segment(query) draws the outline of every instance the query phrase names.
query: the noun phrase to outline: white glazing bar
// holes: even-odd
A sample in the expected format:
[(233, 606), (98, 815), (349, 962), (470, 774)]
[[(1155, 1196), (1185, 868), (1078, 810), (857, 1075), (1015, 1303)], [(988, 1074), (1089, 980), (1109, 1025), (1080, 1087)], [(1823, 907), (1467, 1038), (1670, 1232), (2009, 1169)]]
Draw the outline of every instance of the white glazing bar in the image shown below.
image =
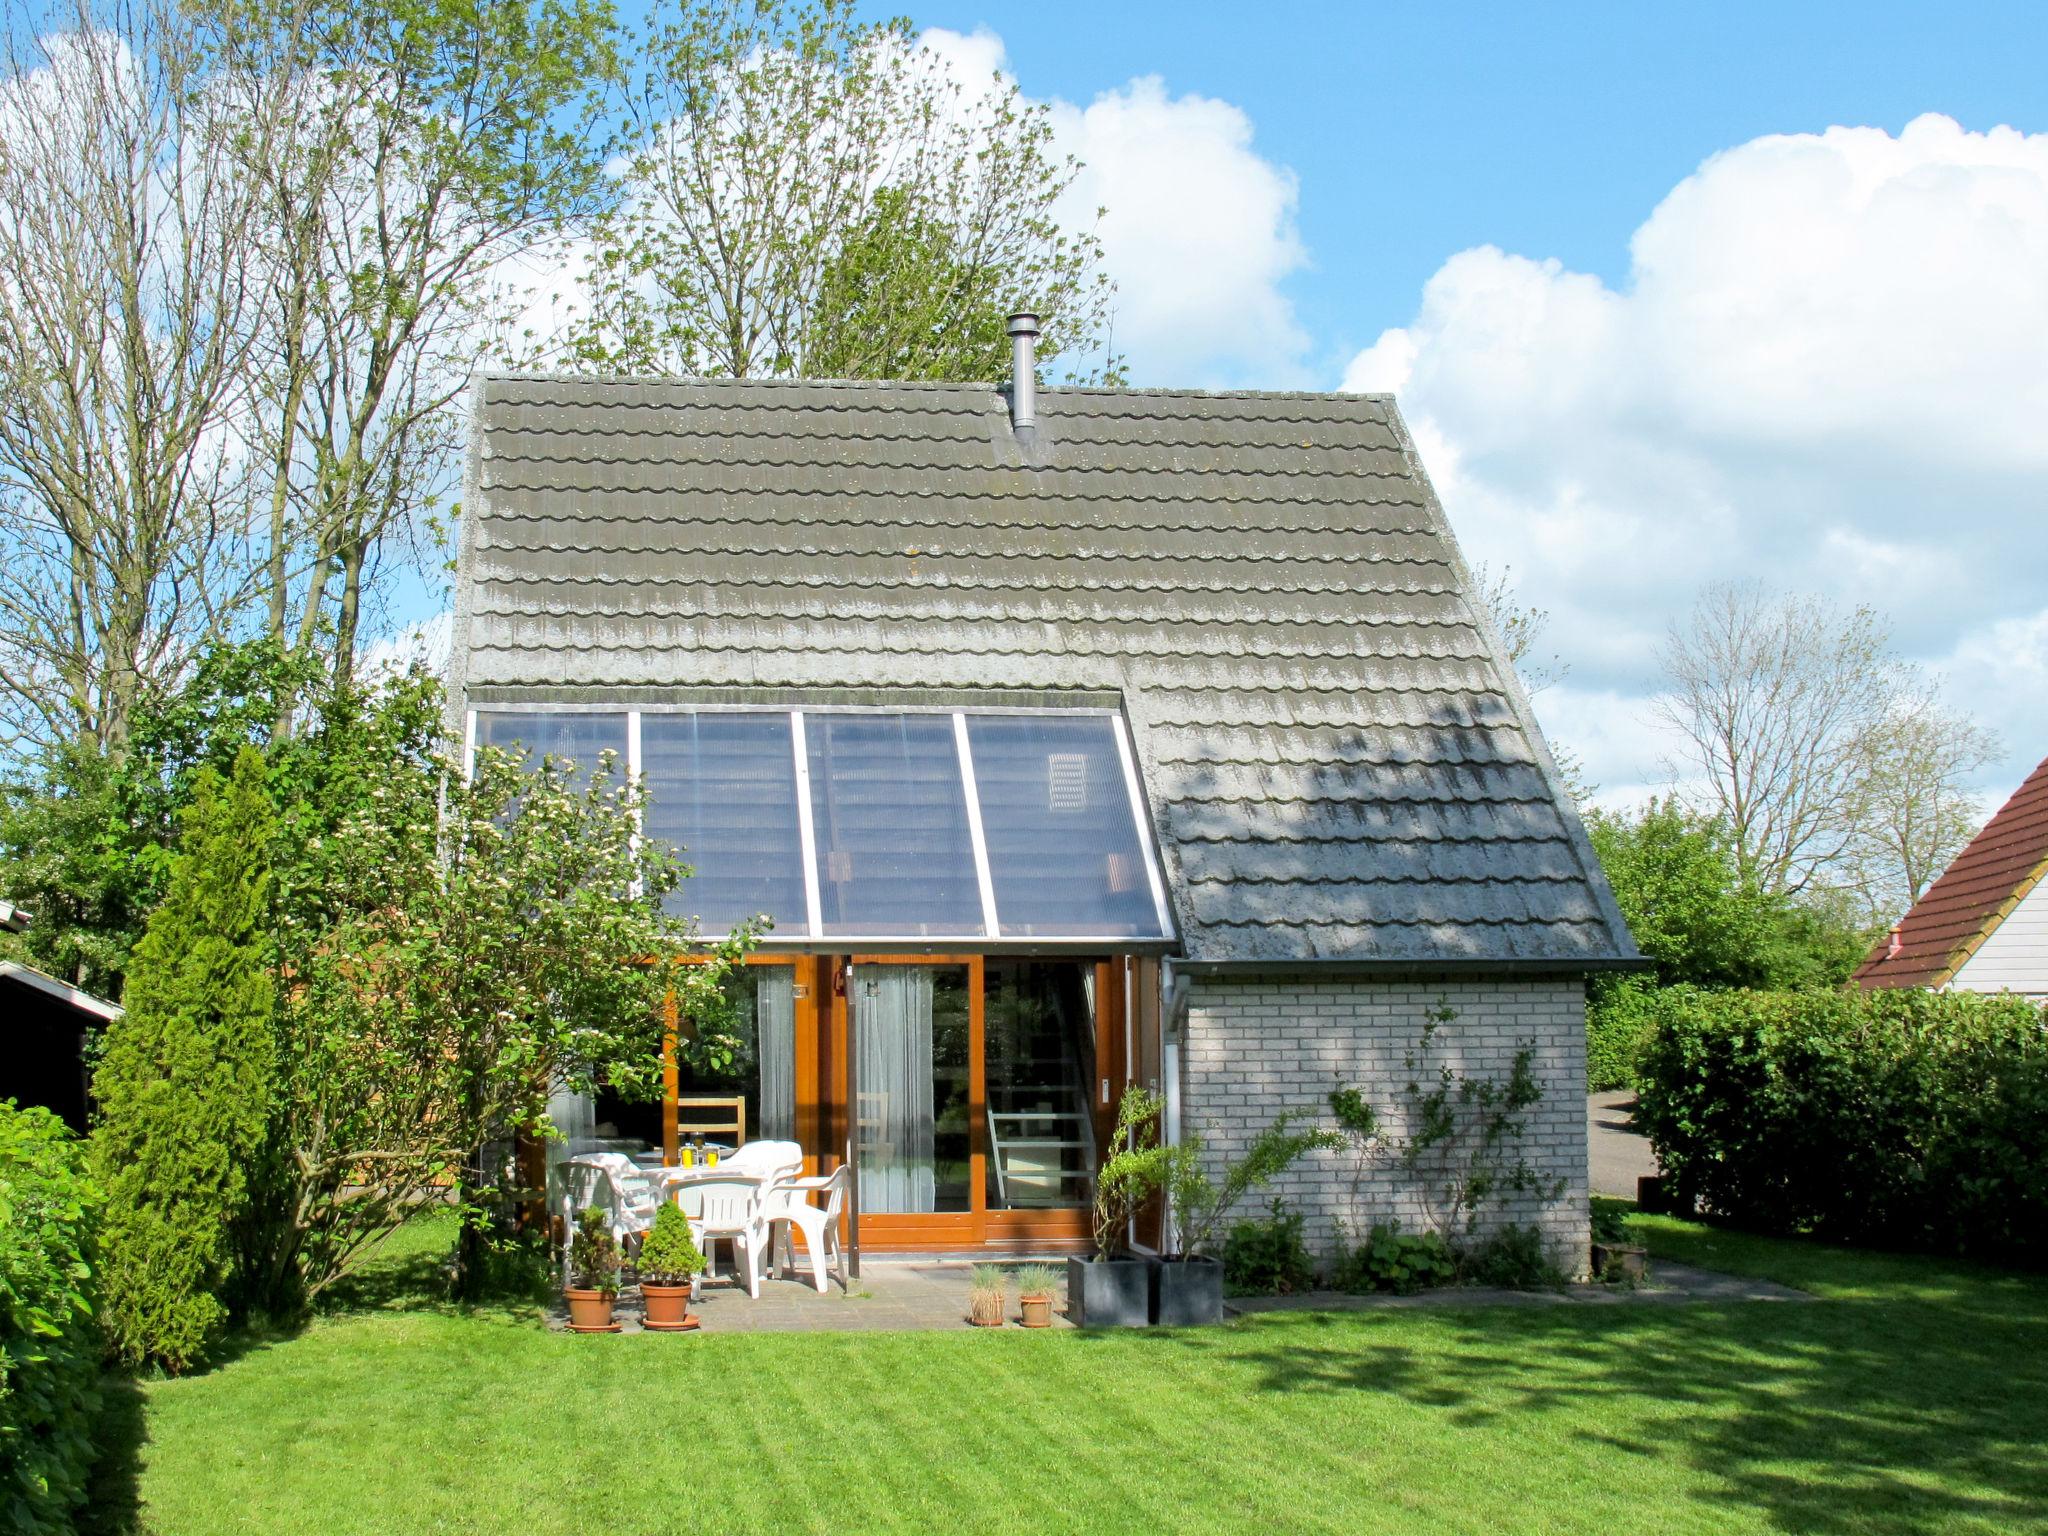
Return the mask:
[[(640, 711), (627, 710), (625, 777), (635, 797), (633, 819), (635, 828), (631, 842), (632, 851), (635, 858), (639, 855), (644, 824), (644, 809), (638, 800), (642, 790), (642, 723)], [(641, 893), (642, 883), (636, 878), (633, 883), (632, 894), (637, 898)]]
[(1174, 930), (1157, 851), (1125, 721), (1121, 714), (1111, 715), (1111, 723), (1127, 791), (1131, 813), (1137, 830), (1161, 935), (1171, 937)]
[(804, 879), (808, 935), (814, 939), (822, 937), (822, 909), (804, 713), (794, 710), (790, 715), (801, 855)]
[(470, 708), (466, 713), (464, 749), (463, 754), (463, 775), (466, 783), (473, 778), (478, 722), (478, 712)]
[(972, 853), (979, 887), (985, 933), (990, 939), (999, 936), (997, 911), (966, 719), (964, 713), (955, 713), (952, 718), (964, 791)]

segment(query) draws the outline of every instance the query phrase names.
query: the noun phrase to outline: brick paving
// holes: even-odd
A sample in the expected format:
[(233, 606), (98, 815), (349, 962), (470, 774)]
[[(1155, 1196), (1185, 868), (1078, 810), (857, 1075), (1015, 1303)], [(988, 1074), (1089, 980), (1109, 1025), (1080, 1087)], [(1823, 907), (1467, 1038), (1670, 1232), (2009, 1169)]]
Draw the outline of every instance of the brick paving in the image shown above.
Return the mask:
[[(693, 1307), (707, 1332), (808, 1332), (924, 1331), (967, 1328), (973, 1261), (935, 1259), (885, 1260), (863, 1259), (861, 1277), (844, 1287), (832, 1276), (823, 1295), (816, 1290), (805, 1269), (799, 1278), (764, 1277), (758, 1301), (749, 1297), (743, 1283), (727, 1278), (705, 1284)], [(625, 1331), (641, 1331), (638, 1292), (630, 1287), (621, 1294), (616, 1314)], [(1063, 1293), (1055, 1296), (1053, 1327), (1066, 1328)], [(549, 1312), (549, 1327), (566, 1328), (566, 1312), (559, 1304)], [(1010, 1287), (1010, 1326), (1017, 1327), (1015, 1286)]]

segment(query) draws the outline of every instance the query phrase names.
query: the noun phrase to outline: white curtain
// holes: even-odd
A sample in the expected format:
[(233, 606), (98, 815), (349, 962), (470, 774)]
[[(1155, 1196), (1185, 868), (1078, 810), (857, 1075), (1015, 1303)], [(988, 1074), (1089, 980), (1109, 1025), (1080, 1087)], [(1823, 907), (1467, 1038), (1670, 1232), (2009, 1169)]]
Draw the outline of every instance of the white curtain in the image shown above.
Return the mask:
[(926, 966), (863, 966), (855, 969), (855, 1051), (860, 1125), (859, 1184), (862, 1209), (878, 1213), (921, 1213), (935, 1210), (933, 1039), (934, 972)]
[(755, 1015), (759, 1072), (759, 1097), (757, 1111), (757, 1134), (761, 1139), (795, 1141), (795, 1067), (794, 968), (778, 965), (757, 968)]

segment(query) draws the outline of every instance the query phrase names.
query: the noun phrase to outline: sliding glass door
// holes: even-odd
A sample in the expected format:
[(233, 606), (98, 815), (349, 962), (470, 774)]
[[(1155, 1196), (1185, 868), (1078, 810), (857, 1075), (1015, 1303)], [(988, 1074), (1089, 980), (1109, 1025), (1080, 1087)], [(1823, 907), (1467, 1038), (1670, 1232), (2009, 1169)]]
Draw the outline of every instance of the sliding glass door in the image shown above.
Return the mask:
[(862, 1209), (876, 1216), (971, 1214), (979, 1137), (974, 1065), (979, 1032), (978, 961), (923, 964), (860, 963), (853, 966), (850, 990), (851, 1044)]

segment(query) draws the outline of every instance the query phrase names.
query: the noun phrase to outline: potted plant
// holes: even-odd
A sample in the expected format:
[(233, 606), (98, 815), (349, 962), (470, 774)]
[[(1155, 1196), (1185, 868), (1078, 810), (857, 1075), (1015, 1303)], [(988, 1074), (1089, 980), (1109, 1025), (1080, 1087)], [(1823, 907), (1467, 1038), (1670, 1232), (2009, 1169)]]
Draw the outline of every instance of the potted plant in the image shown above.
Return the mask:
[(617, 1332), (621, 1326), (613, 1318), (621, 1258), (603, 1209), (593, 1206), (582, 1211), (570, 1247), (570, 1285), (564, 1288), (569, 1310), (571, 1331), (580, 1333)]
[(1052, 1265), (1041, 1263), (1023, 1265), (1016, 1272), (1021, 1322), (1026, 1328), (1046, 1328), (1051, 1326), (1051, 1316), (1054, 1294), (1059, 1282), (1059, 1271)]
[(643, 1242), (638, 1261), (645, 1327), (657, 1331), (683, 1331), (699, 1327), (699, 1319), (687, 1309), (694, 1296), (697, 1278), (707, 1263), (693, 1240), (687, 1218), (673, 1202), (665, 1202), (658, 1208), (652, 1228)]
[(983, 1264), (974, 1266), (970, 1294), (970, 1321), (977, 1327), (999, 1327), (1004, 1325), (1007, 1290), (1006, 1277), (1002, 1269), (994, 1265)]
[(1125, 1252), (1129, 1222), (1134, 1211), (1165, 1186), (1166, 1152), (1158, 1145), (1157, 1122), (1162, 1105), (1156, 1094), (1133, 1086), (1121, 1099), (1109, 1154), (1097, 1175), (1093, 1217), (1094, 1257), (1068, 1260), (1068, 1315), (1079, 1327), (1147, 1326), (1151, 1312), (1151, 1265)]
[(1293, 1117), (1284, 1114), (1255, 1139), (1236, 1163), (1223, 1166), (1220, 1179), (1212, 1177), (1205, 1164), (1202, 1140), (1191, 1133), (1167, 1153), (1166, 1183), (1178, 1235), (1175, 1252), (1158, 1264), (1153, 1321), (1163, 1326), (1194, 1326), (1222, 1321), (1224, 1266), (1211, 1249), (1224, 1216), (1248, 1193), (1269, 1183), (1310, 1150), (1338, 1150), (1349, 1143), (1338, 1132), (1316, 1128), (1297, 1129)]

